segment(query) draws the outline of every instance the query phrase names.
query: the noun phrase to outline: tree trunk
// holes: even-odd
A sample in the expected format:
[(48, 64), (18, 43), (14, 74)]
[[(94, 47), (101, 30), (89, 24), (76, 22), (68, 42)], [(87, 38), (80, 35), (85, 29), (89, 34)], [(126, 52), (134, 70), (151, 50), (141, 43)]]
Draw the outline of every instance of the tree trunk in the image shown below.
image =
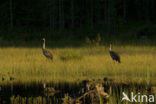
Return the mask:
[(10, 29), (13, 29), (13, 11), (12, 4), (12, 0), (10, 0)]
[(51, 5), (52, 7), (52, 2), (53, 1), (49, 0), (49, 28), (51, 31), (52, 27), (52, 10)]
[(110, 33), (111, 25), (110, 21), (111, 23), (110, 19), (111, 21), (110, 17), (111, 19), (110, 13), (111, 15), (110, 11), (111, 13), (110, 8), (111, 8), (110, 5), (110, 0), (107, 0), (107, 32), (111, 38)]
[(74, 27), (74, 0), (71, 0), (71, 29), (75, 28)]
[(93, 0), (91, 0), (91, 17), (90, 18), (91, 22), (90, 20), (91, 26), (92, 29), (94, 27), (93, 18), (94, 18), (93, 15)]
[(146, 17), (146, 21), (148, 24), (149, 20), (149, 2), (151, 1), (147, 0), (145, 2), (146, 6), (145, 7)]
[(62, 0), (61, 5), (62, 17), (62, 28), (64, 31), (64, 0)]
[(53, 1), (52, 7), (53, 6), (52, 10), (53, 8), (52, 12), (53, 10), (52, 17), (52, 22), (53, 30), (55, 30), (55, 0), (51, 0)]
[(63, 0), (59, 0), (59, 28), (61, 31), (62, 25), (62, 21), (61, 16), (62, 18), (61, 7), (61, 1)]
[(62, 30), (64, 29), (64, 11), (63, 0), (59, 0), (59, 23), (60, 21), (59, 25), (61, 31)]
[(123, 17), (125, 23), (126, 21), (126, 0), (123, 0)]
[(105, 0), (104, 3), (104, 11), (105, 23), (106, 29), (106, 33), (108, 33), (108, 0)]

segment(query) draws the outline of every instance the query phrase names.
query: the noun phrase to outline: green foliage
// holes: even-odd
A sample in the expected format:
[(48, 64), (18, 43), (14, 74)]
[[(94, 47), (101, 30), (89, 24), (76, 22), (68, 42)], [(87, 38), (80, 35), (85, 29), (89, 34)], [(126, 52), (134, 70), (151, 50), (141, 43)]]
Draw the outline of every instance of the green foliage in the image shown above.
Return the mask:
[(147, 40), (147, 39), (154, 40), (156, 37), (155, 38), (156, 30), (156, 26), (150, 25), (144, 25), (142, 26), (136, 30), (136, 36), (138, 39), (142, 39)]
[(101, 38), (100, 34), (96, 34), (98, 35), (94, 38), (96, 39), (91, 39), (87, 37), (86, 38), (85, 42), (87, 46), (92, 47), (99, 47), (101, 42)]
[[(84, 45), (90, 47), (97, 47), (104, 43), (106, 45), (110, 44), (110, 42), (114, 44), (120, 45), (124, 44), (129, 45), (156, 45), (156, 40), (155, 42), (156, 34), (156, 29), (154, 25), (150, 24), (150, 25), (138, 23), (137, 24), (131, 23), (126, 23), (128, 24), (119, 25), (118, 30), (113, 33), (107, 33), (107, 31), (105, 27), (96, 28), (91, 30), (85, 28), (72, 31), (63, 31), (51, 30), (51, 31), (44, 29), (43, 30), (28, 28), (17, 28), (13, 30), (7, 31), (9, 30), (0, 30), (0, 46), (23, 46), (36, 47), (40, 47), (42, 42), (41, 40), (44, 36), (46, 39), (46, 43), (48, 46), (49, 47), (69, 47), (73, 46), (75, 47)], [(144, 34), (148, 38), (146, 39), (140, 39), (140, 35), (141, 35)]]
[(78, 54), (69, 53), (65, 53), (65, 54), (60, 55), (60, 59), (64, 61), (73, 60), (80, 60), (84, 57), (82, 55)]

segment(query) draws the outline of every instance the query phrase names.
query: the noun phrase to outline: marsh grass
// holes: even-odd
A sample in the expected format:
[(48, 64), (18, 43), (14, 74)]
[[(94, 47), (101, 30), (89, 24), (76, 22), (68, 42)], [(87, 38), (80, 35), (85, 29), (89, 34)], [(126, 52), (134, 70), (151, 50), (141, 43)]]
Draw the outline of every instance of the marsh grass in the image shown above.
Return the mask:
[(61, 55), (60, 54), (60, 58), (62, 61), (75, 60), (80, 60), (84, 57), (80, 54), (76, 54), (70, 53), (65, 53)]
[[(108, 47), (101, 46), (101, 47), (88, 48), (84, 47), (78, 48), (59, 48), (49, 49), (54, 56), (54, 62), (47, 60), (42, 54), (41, 48), (17, 48), (13, 47), (7, 48), (0, 48), (0, 77), (4, 77), (5, 79), (4, 81), (0, 80), (0, 83), (8, 83), (12, 82), (9, 79), (11, 76), (15, 78), (14, 82), (28, 83), (31, 82), (39, 82), (44, 80), (48, 81), (59, 82), (63, 81), (64, 82), (71, 82), (80, 81), (86, 79), (103, 79), (104, 77), (108, 77), (120, 82), (135, 82), (139, 83), (143, 82), (150, 83), (155, 83), (156, 73), (156, 60), (155, 62), (156, 56), (156, 47), (148, 46), (123, 46), (121, 47), (117, 46), (113, 46), (113, 50), (119, 53), (121, 57), (121, 64), (112, 61), (111, 57), (109, 56)], [(67, 61), (61, 61), (63, 60), (69, 60)]]

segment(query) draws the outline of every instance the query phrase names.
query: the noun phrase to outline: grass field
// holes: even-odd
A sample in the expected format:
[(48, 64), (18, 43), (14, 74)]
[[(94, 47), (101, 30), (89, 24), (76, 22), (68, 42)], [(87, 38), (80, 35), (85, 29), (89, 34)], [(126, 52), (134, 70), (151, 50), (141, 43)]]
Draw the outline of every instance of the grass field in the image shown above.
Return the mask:
[(0, 48), (0, 77), (4, 77), (5, 79), (4, 81), (0, 80), (0, 84), (1, 83), (5, 84), (10, 82), (9, 77), (14, 77), (16, 82), (28, 83), (31, 82), (37, 82), (45, 80), (48, 81), (59, 82), (63, 81), (66, 82), (71, 82), (80, 81), (86, 79), (103, 79), (104, 77), (108, 77), (120, 82), (136, 82), (138, 83), (143, 82), (155, 84), (156, 74), (156, 47), (152, 46), (112, 46), (113, 50), (119, 53), (121, 57), (121, 64), (113, 62), (109, 54), (108, 47), (102, 46), (94, 47), (90, 48), (86, 47), (74, 48), (59, 48), (49, 49), (52, 53), (54, 57), (54, 61), (52, 62), (48, 60), (43, 56), (41, 48), (17, 48), (13, 47), (5, 48)]

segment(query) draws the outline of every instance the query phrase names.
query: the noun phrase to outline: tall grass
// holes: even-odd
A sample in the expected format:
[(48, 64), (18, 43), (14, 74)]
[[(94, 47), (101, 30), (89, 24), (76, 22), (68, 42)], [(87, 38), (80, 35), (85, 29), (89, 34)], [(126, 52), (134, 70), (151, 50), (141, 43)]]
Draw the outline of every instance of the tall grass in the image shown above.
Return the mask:
[[(124, 82), (129, 82), (134, 81), (138, 83), (144, 81), (148, 83), (155, 83), (156, 75), (156, 51), (156, 47), (152, 46), (140, 46), (142, 47), (134, 46), (113, 46), (113, 50), (119, 53), (121, 57), (121, 64), (112, 61), (111, 57), (109, 56), (108, 47), (100, 46), (101, 47), (88, 48), (84, 47), (78, 48), (57, 48), (49, 49), (54, 56), (54, 61), (52, 62), (46, 59), (42, 54), (41, 48), (17, 48), (13, 47), (5, 48), (0, 48), (0, 77), (4, 77), (5, 79), (4, 81), (0, 80), (0, 83), (10, 83), (9, 77), (14, 77), (16, 82), (21, 82), (26, 83), (24, 82), (42, 81), (44, 80), (56, 82), (65, 81), (69, 82), (80, 81), (84, 79), (101, 79), (105, 77), (113, 78), (115, 81)], [(69, 60), (62, 60), (61, 57), (69, 58)], [(74, 59), (73, 56), (69, 57), (68, 55), (74, 55)], [(63, 54), (68, 54), (67, 56)]]

